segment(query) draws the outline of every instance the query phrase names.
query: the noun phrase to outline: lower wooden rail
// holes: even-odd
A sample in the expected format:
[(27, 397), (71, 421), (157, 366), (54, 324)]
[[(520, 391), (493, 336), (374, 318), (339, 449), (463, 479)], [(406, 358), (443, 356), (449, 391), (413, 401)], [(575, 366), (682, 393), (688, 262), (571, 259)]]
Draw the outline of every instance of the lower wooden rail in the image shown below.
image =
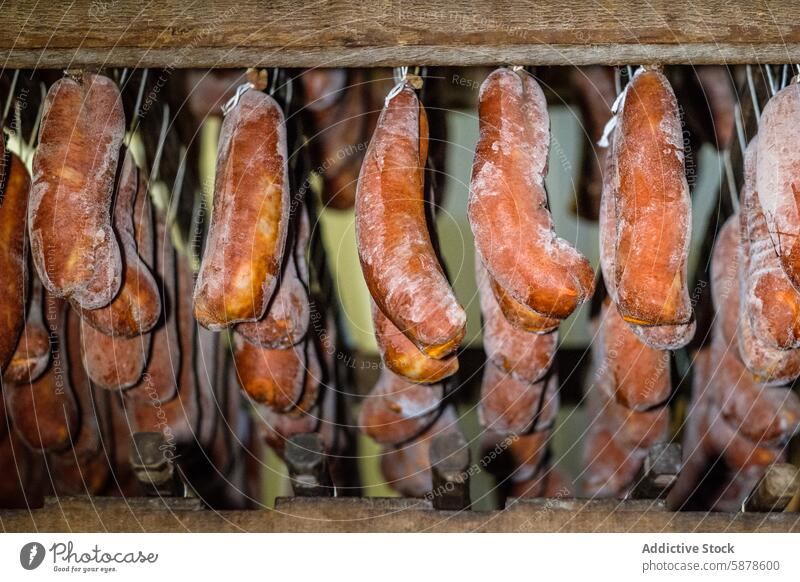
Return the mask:
[(274, 509), (235, 511), (214, 511), (203, 509), (193, 499), (139, 498), (130, 499), (76, 497), (49, 499), (41, 510), (0, 510), (0, 528), (6, 532), (359, 532), (750, 532), (800, 532), (800, 513), (741, 513), (667, 512), (659, 501), (576, 500), (514, 500), (502, 511), (470, 511), (450, 512), (433, 510), (429, 501), (391, 498), (280, 498)]

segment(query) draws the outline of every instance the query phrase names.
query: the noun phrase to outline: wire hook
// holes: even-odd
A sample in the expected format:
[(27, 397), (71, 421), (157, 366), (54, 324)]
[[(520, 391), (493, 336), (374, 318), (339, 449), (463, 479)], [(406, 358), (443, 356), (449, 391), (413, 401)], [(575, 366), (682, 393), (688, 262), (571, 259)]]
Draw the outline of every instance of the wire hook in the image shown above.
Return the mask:
[(231, 110), (237, 106), (239, 101), (244, 93), (255, 87), (251, 82), (247, 82), (238, 86), (236, 89), (235, 93), (221, 108), (223, 116), (226, 116)]
[(140, 110), (143, 98), (144, 91), (147, 79), (149, 73), (149, 69), (143, 68), (134, 109), (129, 131), (133, 134), (138, 128), (140, 117)]
[(776, 81), (773, 76), (773, 73), (771, 65), (764, 65), (764, 71), (765, 69), (771, 96), (774, 96), (777, 92)]
[(746, 64), (746, 74), (748, 86), (757, 122), (758, 120), (759, 122), (761, 113), (760, 106), (758, 102), (757, 93), (751, 64)]
[(737, 188), (731, 161), (730, 156), (730, 152), (727, 148), (723, 153), (723, 163), (727, 180), (730, 200), (734, 211), (734, 214), (738, 212), (740, 204), (737, 192)]
[(33, 128), (27, 145), (29, 150), (32, 150), (38, 135), (38, 131), (42, 120), (45, 101), (47, 91), (44, 82), (40, 82), (40, 90), (41, 98), (39, 107)]
[(747, 146), (741, 107), (739, 103), (736, 103), (735, 108), (735, 128), (743, 159), (745, 152)]
[(4, 124), (9, 112), (12, 103), (14, 99), (14, 94), (20, 71), (19, 69), (14, 71), (11, 83), (9, 89), (8, 97), (5, 104), (3, 112), (2, 120), (2, 124)]
[(403, 82), (408, 74), (409, 66), (402, 66), (400, 67), (395, 67), (393, 70), (393, 75), (395, 83), (398, 84)]

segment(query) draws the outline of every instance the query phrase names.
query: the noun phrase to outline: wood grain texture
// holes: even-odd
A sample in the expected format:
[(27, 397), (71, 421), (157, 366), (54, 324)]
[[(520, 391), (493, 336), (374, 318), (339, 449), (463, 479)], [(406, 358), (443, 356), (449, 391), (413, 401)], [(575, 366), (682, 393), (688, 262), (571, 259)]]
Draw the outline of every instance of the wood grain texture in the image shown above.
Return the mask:
[(800, 515), (789, 513), (754, 514), (742, 513), (667, 512), (659, 502), (648, 501), (523, 500), (510, 503), (504, 511), (478, 512), (440, 512), (432, 510), (429, 502), (415, 499), (385, 498), (279, 498), (275, 510), (227, 511), (215, 512), (199, 510), (192, 500), (144, 499), (138, 498), (116, 499), (97, 497), (91, 499), (62, 497), (57, 500), (50, 499), (41, 510), (0, 510), (0, 532), (91, 532), (95, 531), (122, 532), (459, 532), (468, 531), (491, 532), (800, 532)]
[(531, 64), (615, 64), (653, 62), (678, 63), (793, 62), (800, 60), (800, 25), (796, 18), (799, 0), (710, 0), (702, 2), (603, 0), (597, 2), (533, 0), (492, 0), (484, 2), (449, 2), (445, 0), (332, 0), (317, 2), (239, 0), (235, 2), (167, 0), (146, 5), (126, 0), (77, 0), (69, 5), (22, 0), (3, 8), (0, 18), (5, 33), (0, 41), (0, 56), (6, 67), (58, 67), (87, 65), (167, 67), (318, 66), (456, 65)]

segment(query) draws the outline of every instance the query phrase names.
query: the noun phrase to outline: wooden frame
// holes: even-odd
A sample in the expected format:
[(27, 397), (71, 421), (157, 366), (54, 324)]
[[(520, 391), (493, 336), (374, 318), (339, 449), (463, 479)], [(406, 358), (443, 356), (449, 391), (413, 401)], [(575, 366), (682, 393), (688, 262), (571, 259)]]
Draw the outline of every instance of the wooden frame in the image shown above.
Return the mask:
[(552, 499), (520, 500), (513, 502), (503, 511), (436, 511), (427, 501), (395, 498), (278, 498), (275, 510), (215, 511), (200, 509), (196, 499), (126, 498), (49, 498), (43, 509), (0, 511), (0, 530), (8, 532), (96, 532), (411, 532), (711, 532), (800, 532), (800, 513), (740, 513), (668, 512), (658, 501), (636, 501)]
[(663, 63), (773, 63), (800, 62), (800, 23), (797, 19), (799, 0), (705, 0), (698, 2), (615, 0), (588, 3), (581, 0), (490, 0), (466, 2), (447, 0), (227, 0), (162, 1), (146, 4), (125, 0), (77, 0), (69, 4), (20, 0), (0, 10), (0, 56), (5, 68), (61, 68), (90, 66), (162, 67), (166, 68), (271, 66), (286, 67), (355, 67), (421, 65), (466, 66), (508, 64), (561, 65)]

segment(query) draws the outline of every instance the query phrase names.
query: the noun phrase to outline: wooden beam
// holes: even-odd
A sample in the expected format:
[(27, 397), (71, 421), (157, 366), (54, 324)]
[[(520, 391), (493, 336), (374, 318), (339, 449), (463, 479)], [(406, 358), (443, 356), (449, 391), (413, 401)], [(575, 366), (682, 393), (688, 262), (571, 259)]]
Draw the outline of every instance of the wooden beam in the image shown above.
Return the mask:
[(579, 0), (490, 0), (466, 2), (447, 0), (333, 0), (311, 1), (285, 0), (166, 0), (145, 3), (122, 0), (76, 0), (66, 7), (62, 3), (19, 0), (0, 9), (0, 60), (6, 68), (60, 68), (92, 65), (167, 68), (270, 66), (293, 67), (357, 67), (411, 65), (463, 66), (509, 64), (577, 65), (582, 64), (800, 62), (800, 22), (797, 18), (799, 0), (705, 0), (701, 2), (666, 0), (606, 0), (590, 3)]
[(659, 501), (599, 501), (543, 499), (537, 500), (514, 500), (505, 510), (482, 512), (442, 512), (433, 510), (427, 501), (409, 499), (357, 498), (291, 498), (279, 499), (275, 510), (227, 511), (198, 510), (184, 499), (123, 499), (85, 498), (50, 499), (43, 509), (0, 511), (0, 530), (7, 532), (141, 532), (236, 532), (508, 532), (800, 532), (800, 514), (782, 513), (735, 513), (667, 512)]

